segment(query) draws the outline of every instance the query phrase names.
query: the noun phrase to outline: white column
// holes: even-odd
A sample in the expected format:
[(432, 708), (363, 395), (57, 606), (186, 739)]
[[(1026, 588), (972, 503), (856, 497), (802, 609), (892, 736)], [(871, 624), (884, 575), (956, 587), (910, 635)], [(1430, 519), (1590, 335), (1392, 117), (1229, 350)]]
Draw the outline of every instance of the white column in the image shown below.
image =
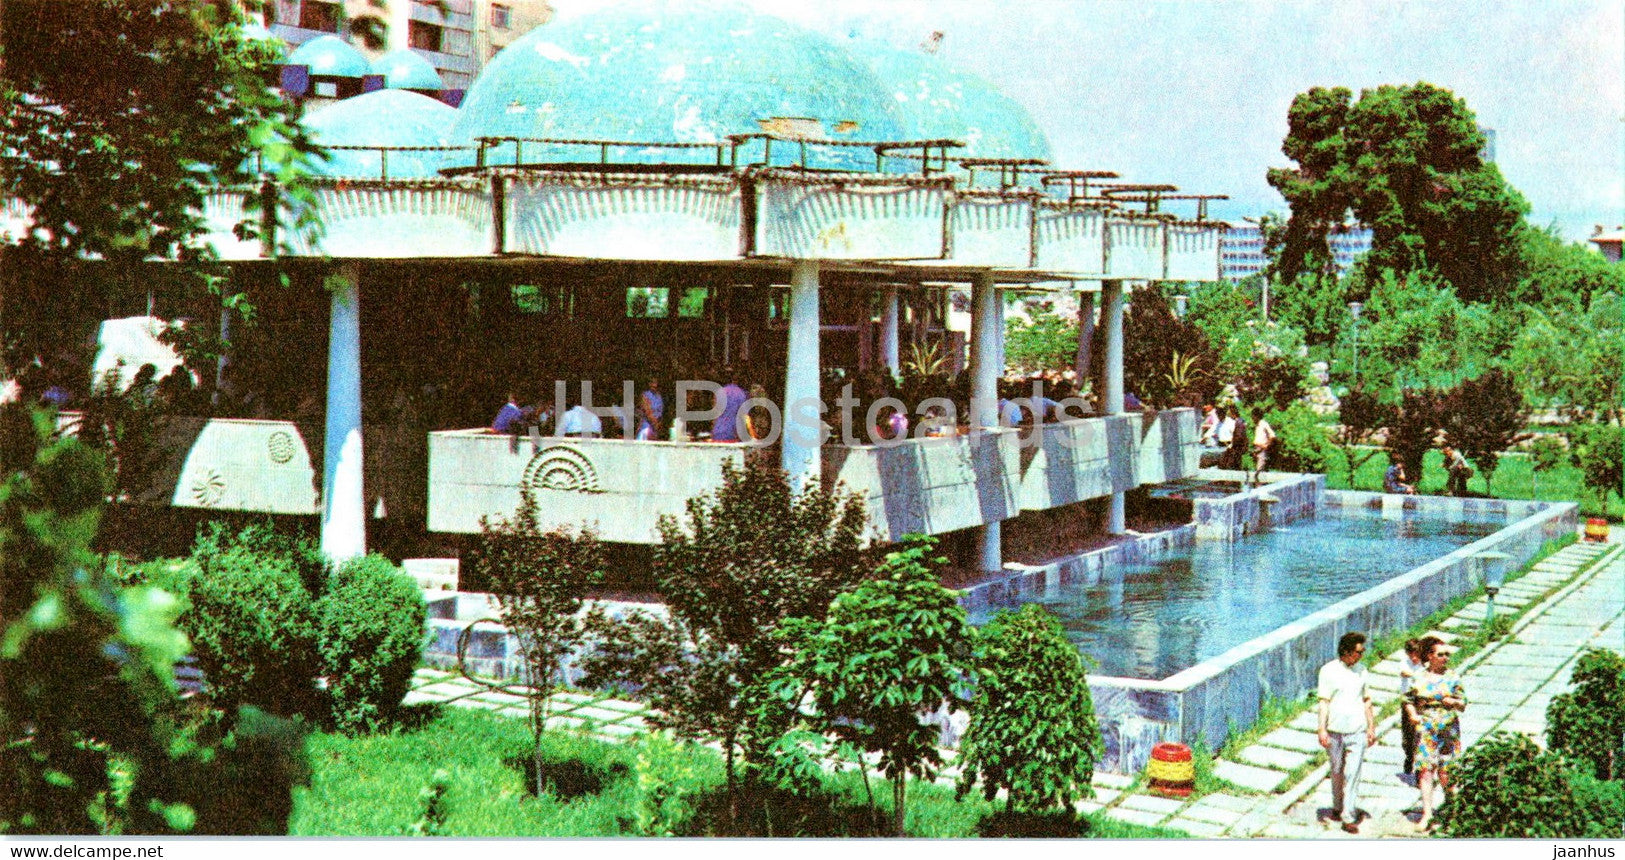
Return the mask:
[[(1123, 376), (1123, 327), (1124, 303), (1123, 282), (1119, 280), (1103, 281), (1102, 300), (1106, 333), (1105, 362), (1105, 388), (1102, 408), (1105, 413), (1114, 415), (1124, 411), (1125, 403)], [(1108, 529), (1109, 534), (1121, 534), (1126, 531), (1125, 492), (1114, 492), (1111, 499)], [(1126, 456), (1133, 456), (1132, 450)], [(1111, 452), (1114, 458), (1117, 452)]]
[[(1001, 324), (1000, 301), (991, 273), (984, 272), (977, 275), (972, 285), (972, 322), (970, 360), (972, 414), (968, 417), (972, 428), (998, 426), (997, 385), (1002, 366), (999, 362), (1002, 355), (1003, 328)], [(979, 570), (989, 573), (1002, 571), (1001, 522), (992, 522), (979, 527), (977, 535), (977, 562)]]
[[(1092, 342), (1095, 328), (1096, 296), (1094, 292), (1078, 292), (1074, 294), (1078, 301), (1078, 310), (1077, 319), (1079, 327), (1079, 337), (1074, 367), (1080, 392), (1085, 384), (1090, 380), (1092, 356)], [(1098, 399), (1103, 393), (1098, 391), (1094, 393)]]
[(322, 506), (321, 551), (334, 562), (364, 555), (366, 550), (361, 401), (359, 264), (348, 263), (327, 284), (331, 292)]
[(900, 314), (899, 291), (896, 286), (888, 286), (883, 293), (883, 304), (881, 325), (880, 346), (882, 363), (895, 376), (900, 373), (899, 334), (899, 320)]
[(820, 478), (820, 420), (815, 408), (809, 409), (819, 398), (820, 352), (819, 285), (818, 262), (810, 260), (796, 260), (792, 266), (787, 353), (786, 386), (783, 404), (784, 430), (780, 465), (788, 474), (793, 487), (799, 489), (815, 484)]

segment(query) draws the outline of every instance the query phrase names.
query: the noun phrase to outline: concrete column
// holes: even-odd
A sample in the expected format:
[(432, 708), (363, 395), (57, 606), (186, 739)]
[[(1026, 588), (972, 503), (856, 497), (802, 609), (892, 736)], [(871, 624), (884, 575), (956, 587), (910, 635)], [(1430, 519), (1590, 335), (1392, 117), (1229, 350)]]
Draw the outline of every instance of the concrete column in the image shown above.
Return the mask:
[(885, 367), (895, 376), (900, 374), (899, 333), (900, 307), (898, 286), (891, 286), (884, 289), (883, 299), (880, 342), (881, 360)]
[(320, 539), (322, 552), (334, 563), (366, 554), (361, 401), (359, 264), (347, 263), (328, 282), (331, 298), (322, 500), (323, 504)]
[[(1080, 390), (1090, 378), (1092, 357), (1092, 344), (1096, 323), (1096, 297), (1094, 292), (1077, 292), (1075, 294), (1079, 304), (1077, 317), (1079, 328), (1079, 336), (1074, 368)], [(1095, 392), (1098, 399), (1102, 392)]]
[[(1124, 301), (1123, 282), (1119, 280), (1103, 281), (1102, 299), (1106, 337), (1103, 411), (1109, 415), (1124, 412), (1125, 402), (1123, 375), (1123, 329)], [(1125, 497), (1124, 492), (1114, 492), (1111, 498), (1108, 531), (1112, 535), (1126, 532)]]
[(792, 485), (799, 490), (820, 481), (820, 418), (815, 408), (807, 408), (819, 398), (820, 355), (819, 282), (818, 262), (810, 260), (796, 260), (792, 265), (787, 354), (786, 387), (783, 404), (784, 430), (780, 466), (788, 473)]
[[(997, 385), (1001, 370), (1003, 332), (1000, 300), (991, 273), (983, 272), (976, 276), (972, 289), (972, 325), (970, 350), (971, 402), (969, 421), (972, 428), (998, 426)], [(1002, 523), (992, 522), (978, 528), (976, 537), (978, 569), (989, 574), (1002, 570)]]

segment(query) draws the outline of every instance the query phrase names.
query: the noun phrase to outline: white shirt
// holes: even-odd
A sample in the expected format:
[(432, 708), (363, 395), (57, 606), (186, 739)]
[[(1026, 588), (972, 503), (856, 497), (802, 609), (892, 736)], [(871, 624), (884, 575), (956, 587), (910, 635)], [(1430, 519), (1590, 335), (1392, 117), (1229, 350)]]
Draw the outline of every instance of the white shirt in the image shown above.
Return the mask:
[(1261, 419), (1255, 427), (1254, 440), (1254, 448), (1265, 448), (1275, 439), (1276, 435), (1272, 427), (1268, 424), (1267, 420)]
[(1341, 659), (1332, 659), (1319, 670), (1317, 695), (1320, 701), (1329, 702), (1327, 728), (1330, 733), (1345, 734), (1362, 731), (1367, 728), (1366, 703), (1369, 699), (1366, 684), (1366, 671), (1362, 668), (1355, 670), (1343, 663)]
[(582, 405), (576, 405), (563, 414), (559, 423), (558, 434), (562, 436), (577, 435), (598, 435), (602, 433), (602, 422), (600, 418)]
[(1413, 662), (1408, 654), (1403, 657), (1399, 677), (1399, 693), (1402, 698), (1406, 696), (1415, 683), (1415, 677), (1424, 668), (1420, 662)]
[(1227, 416), (1219, 423), (1216, 434), (1217, 442), (1227, 446), (1232, 442), (1235, 428), (1235, 419)]

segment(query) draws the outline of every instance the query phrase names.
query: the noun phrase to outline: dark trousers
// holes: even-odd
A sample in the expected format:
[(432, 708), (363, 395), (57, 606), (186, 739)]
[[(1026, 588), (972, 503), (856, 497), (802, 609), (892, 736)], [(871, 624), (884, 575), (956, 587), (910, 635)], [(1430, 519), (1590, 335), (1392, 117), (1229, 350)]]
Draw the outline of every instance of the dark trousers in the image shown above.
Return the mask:
[(1468, 470), (1458, 469), (1450, 471), (1447, 483), (1447, 493), (1452, 496), (1459, 497), (1465, 497), (1468, 492), (1467, 488)]
[(1404, 761), (1403, 772), (1412, 774), (1415, 770), (1415, 760), (1419, 739), (1419, 735), (1417, 727), (1402, 710), (1400, 717), (1402, 732), (1402, 747), (1404, 755)]

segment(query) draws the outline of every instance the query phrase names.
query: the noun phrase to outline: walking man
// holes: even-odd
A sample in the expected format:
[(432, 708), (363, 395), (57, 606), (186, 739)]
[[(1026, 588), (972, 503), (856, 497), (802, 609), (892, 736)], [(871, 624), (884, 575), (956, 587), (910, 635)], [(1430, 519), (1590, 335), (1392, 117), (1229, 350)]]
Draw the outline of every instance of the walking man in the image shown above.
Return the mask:
[(1348, 632), (1339, 639), (1337, 658), (1326, 663), (1318, 673), (1318, 741), (1329, 755), (1333, 814), (1341, 819), (1342, 830), (1353, 835), (1359, 832), (1358, 790), (1362, 764), (1367, 747), (1376, 742), (1375, 714), (1368, 691), (1365, 670), (1357, 667), (1366, 651), (1366, 635), (1358, 632)]

